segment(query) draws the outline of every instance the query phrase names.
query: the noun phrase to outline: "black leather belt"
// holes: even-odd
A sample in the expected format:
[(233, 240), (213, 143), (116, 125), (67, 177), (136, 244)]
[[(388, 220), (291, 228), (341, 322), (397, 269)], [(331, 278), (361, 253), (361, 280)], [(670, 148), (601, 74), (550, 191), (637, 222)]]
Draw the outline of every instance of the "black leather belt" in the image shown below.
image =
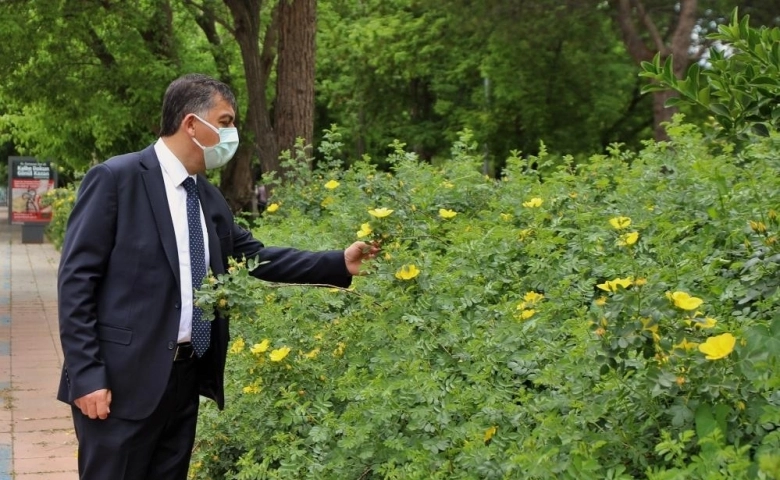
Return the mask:
[(195, 354), (193, 346), (190, 342), (186, 342), (177, 345), (174, 353), (174, 362), (178, 362), (187, 360), (195, 358)]

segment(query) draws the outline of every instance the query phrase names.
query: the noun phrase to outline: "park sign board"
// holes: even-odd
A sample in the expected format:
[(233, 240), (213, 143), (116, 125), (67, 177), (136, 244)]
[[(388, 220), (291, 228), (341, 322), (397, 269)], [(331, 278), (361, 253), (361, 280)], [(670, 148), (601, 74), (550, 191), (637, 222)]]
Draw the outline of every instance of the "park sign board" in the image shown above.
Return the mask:
[(45, 206), (42, 201), (44, 195), (55, 188), (56, 178), (56, 173), (52, 162), (44, 161), (38, 161), (34, 158), (28, 157), (13, 157), (9, 158), (9, 186), (8, 191), (9, 219), (11, 223), (31, 224), (41, 224), (50, 222), (52, 213), (51, 206)]

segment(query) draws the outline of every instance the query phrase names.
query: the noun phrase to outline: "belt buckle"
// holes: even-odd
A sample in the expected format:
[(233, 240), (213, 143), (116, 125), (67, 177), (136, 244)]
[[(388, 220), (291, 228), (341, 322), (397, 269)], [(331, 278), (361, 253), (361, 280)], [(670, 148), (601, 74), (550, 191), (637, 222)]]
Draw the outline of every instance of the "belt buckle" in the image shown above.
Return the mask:
[[(173, 360), (174, 362), (193, 358), (195, 355), (194, 349), (191, 344), (188, 343), (184, 344), (177, 344)], [(187, 354), (187, 349), (189, 351)]]

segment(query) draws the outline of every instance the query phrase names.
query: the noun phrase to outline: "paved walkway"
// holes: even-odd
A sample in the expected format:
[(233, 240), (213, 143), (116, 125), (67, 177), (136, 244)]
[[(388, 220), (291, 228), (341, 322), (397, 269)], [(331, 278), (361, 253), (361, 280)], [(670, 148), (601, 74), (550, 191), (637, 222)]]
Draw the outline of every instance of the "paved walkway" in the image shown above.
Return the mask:
[(77, 480), (76, 441), (68, 407), (55, 399), (62, 360), (62, 353), (58, 334), (56, 277), (59, 255), (51, 244), (21, 244), (21, 227), (7, 224), (7, 207), (0, 207), (0, 403), (0, 480)]

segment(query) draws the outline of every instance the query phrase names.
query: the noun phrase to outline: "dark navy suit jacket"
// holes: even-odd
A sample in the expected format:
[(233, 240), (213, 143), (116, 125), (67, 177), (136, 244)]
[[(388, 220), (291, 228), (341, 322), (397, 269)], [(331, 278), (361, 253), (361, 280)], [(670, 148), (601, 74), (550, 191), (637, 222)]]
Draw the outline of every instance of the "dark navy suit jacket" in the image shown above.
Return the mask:
[[(178, 252), (161, 169), (154, 150), (151, 145), (143, 151), (115, 157), (92, 168), (84, 177), (69, 221), (62, 251), (58, 279), (60, 332), (65, 360), (57, 399), (68, 403), (95, 390), (107, 388), (112, 391), (111, 416), (138, 421), (150, 415), (161, 399), (170, 375), (179, 326), (181, 300)], [(352, 281), (345, 264), (343, 251), (308, 252), (287, 248), (266, 247), (234, 223), (233, 215), (219, 190), (200, 175), (197, 182), (208, 234), (211, 270), (215, 275), (226, 272), (228, 257), (245, 258), (257, 257), (263, 264), (253, 272), (254, 276), (267, 281), (326, 284), (346, 287)], [(199, 387), (201, 395), (215, 400), (220, 408), (224, 407), (223, 377), (229, 338), (227, 318), (217, 318), (212, 324), (211, 347), (199, 361)]]

